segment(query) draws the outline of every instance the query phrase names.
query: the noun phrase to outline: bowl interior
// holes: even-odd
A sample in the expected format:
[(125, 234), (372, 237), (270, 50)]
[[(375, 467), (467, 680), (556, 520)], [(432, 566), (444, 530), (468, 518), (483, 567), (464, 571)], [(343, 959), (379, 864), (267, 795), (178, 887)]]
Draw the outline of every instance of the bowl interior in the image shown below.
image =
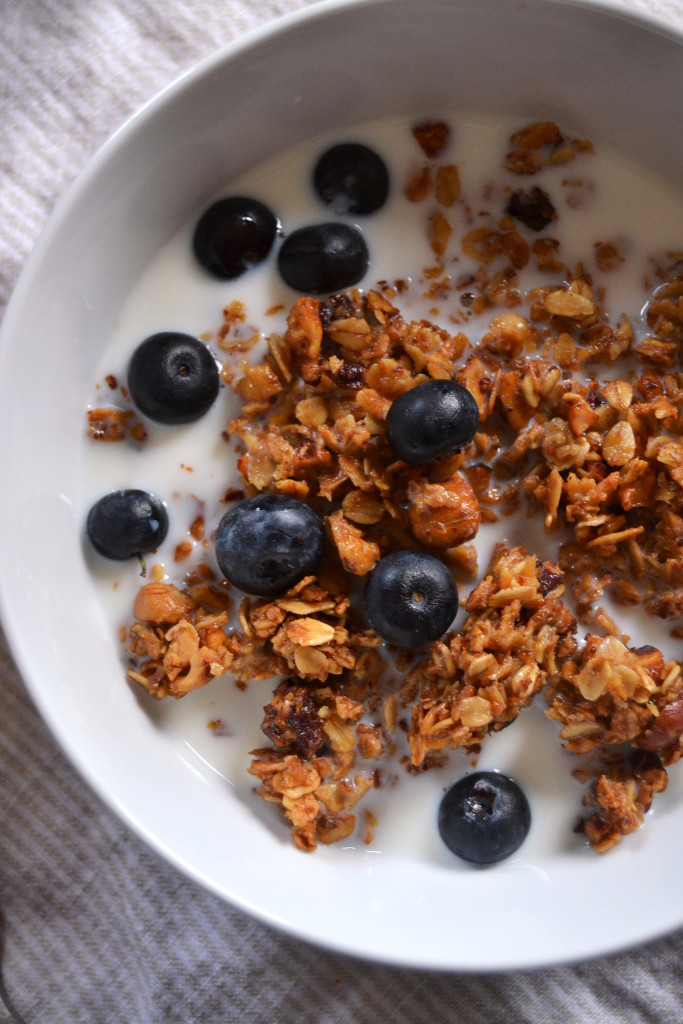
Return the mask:
[[(585, 884), (606, 911), (584, 922), (572, 896), (571, 866), (560, 862), (554, 878), (514, 877), (504, 870), (488, 880), (506, 914), (496, 929), (446, 942), (433, 920), (444, 918), (440, 873), (426, 870), (406, 893), (400, 864), (345, 863), (355, 906), (366, 908), (362, 929), (351, 912), (341, 920), (320, 919), (319, 902), (329, 898), (331, 872), (339, 869), (337, 853), (306, 859), (276, 841), (239, 801), (216, 822), (214, 782), (175, 750), (122, 684), (117, 644), (97, 603), (81, 549), (81, 446), (85, 395), (123, 302), (147, 262), (195, 211), (253, 163), (321, 131), (395, 114), (438, 116), (458, 109), (569, 122), (679, 184), (682, 35), (620, 5), (528, 0), (362, 0), (318, 4), (217, 54), (150, 104), (109, 142), (63, 199), (26, 268), (5, 318), (0, 351), (0, 419), (6, 440), (2, 453), (4, 480), (12, 482), (0, 509), (0, 580), (4, 626), (31, 694), (68, 754), (100, 794), (163, 853), (208, 886), (275, 924), (338, 949), (416, 966), (477, 969), (542, 964), (612, 949), (617, 914), (622, 946), (648, 936), (618, 900), (629, 871), (629, 855), (616, 857), (607, 878), (597, 864), (586, 866)], [(277, 856), (277, 874), (305, 875), (307, 901), (262, 871)], [(653, 935), (680, 923), (680, 907), (666, 901), (648, 930)], [(478, 916), (474, 897), (459, 891), (459, 911), (466, 920)], [(554, 919), (569, 922), (560, 936), (548, 932), (547, 899), (555, 901)]]

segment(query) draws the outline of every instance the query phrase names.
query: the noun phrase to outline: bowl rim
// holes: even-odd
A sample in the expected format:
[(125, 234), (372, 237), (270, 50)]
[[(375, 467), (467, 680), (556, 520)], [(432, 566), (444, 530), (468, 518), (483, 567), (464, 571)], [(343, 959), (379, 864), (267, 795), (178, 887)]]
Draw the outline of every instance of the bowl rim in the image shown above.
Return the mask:
[[(173, 78), (138, 107), (100, 144), (76, 173), (54, 204), (23, 264), (10, 294), (0, 326), (0, 365), (6, 358), (13, 321), (17, 317), (30, 285), (29, 278), (71, 207), (77, 204), (80, 194), (92, 179), (96, 178), (117, 147), (137, 132), (144, 130), (146, 122), (175, 100), (176, 95), (186, 87), (212, 73), (214, 69), (278, 36), (312, 20), (323, 20), (345, 9), (378, 6), (391, 6), (396, 0), (314, 0), (310, 5), (278, 16), (259, 26), (252, 28), (211, 52)], [(683, 46), (683, 24), (672, 23), (659, 13), (644, 8), (631, 6), (626, 0), (535, 0), (539, 5), (592, 10), (658, 33)], [(3, 608), (3, 593), (0, 585), (0, 614)], [(525, 0), (515, 0), (523, 7)]]
[[(98, 176), (120, 144), (139, 131), (164, 108), (173, 104), (179, 92), (213, 72), (216, 68), (309, 21), (321, 21), (346, 8), (391, 6), (395, 0), (318, 0), (308, 6), (280, 16), (246, 32), (217, 49), (177, 76), (128, 117), (96, 151), (58, 199), (20, 273), (0, 325), (0, 375), (5, 369), (10, 356), (12, 340), (25, 303), (30, 300), (33, 274), (72, 210), (78, 205), (82, 191)], [(150, 846), (190, 878), (266, 923), (298, 938), (356, 957), (371, 956), (347, 947), (311, 939), (296, 926), (273, 917), (268, 912), (226, 894), (224, 890), (177, 856), (114, 798), (103, 780), (70, 744), (70, 740), (44, 698), (43, 690), (31, 677), (26, 636), (12, 609), (12, 594), (6, 576), (0, 572), (0, 618), (10, 651), (29, 695), (55, 740), (69, 761), (107, 807)], [(537, 0), (539, 5), (590, 9), (664, 35), (683, 47), (683, 25), (672, 24), (657, 12), (629, 6), (621, 0)], [(394, 958), (386, 962), (425, 970), (431, 967), (407, 955), (404, 961)], [(482, 971), (501, 970), (500, 966), (468, 967), (462, 969)], [(598, 951), (599, 955), (617, 952), (633, 943)], [(554, 960), (550, 956), (543, 966), (570, 962), (564, 957)], [(646, 941), (662, 934), (661, 930), (655, 930), (638, 941)], [(525, 963), (513, 964), (509, 969), (530, 966)]]

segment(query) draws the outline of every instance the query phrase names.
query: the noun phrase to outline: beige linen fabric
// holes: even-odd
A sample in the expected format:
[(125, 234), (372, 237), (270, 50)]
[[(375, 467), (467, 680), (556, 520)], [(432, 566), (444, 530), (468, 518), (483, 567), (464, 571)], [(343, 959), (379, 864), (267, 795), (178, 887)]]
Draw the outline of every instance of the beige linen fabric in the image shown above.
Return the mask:
[[(516, 1024), (522, 1022), (669, 1024), (681, 1020), (683, 996), (683, 931), (634, 951), (577, 966), (490, 976), (431, 974), (372, 965), (311, 948), (266, 927), (198, 888), (146, 847), (100, 803), (61, 754), (31, 705), (4, 644), (0, 639), (0, 905), (4, 922), (3, 970), (8, 987), (27, 1024), (221, 1024), (225, 1022), (291, 1024)], [(59, 196), (114, 129), (161, 88), (219, 46), (286, 12), (307, 6), (303, 0), (0, 0), (0, 317), (25, 260)], [(683, 22), (683, 0), (623, 0), (629, 4)]]

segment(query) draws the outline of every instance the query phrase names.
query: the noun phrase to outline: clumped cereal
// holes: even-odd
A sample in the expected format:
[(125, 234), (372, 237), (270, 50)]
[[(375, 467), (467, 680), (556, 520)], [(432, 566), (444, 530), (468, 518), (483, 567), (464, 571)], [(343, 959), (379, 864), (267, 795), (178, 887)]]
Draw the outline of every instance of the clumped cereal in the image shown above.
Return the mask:
[(232, 669), (241, 647), (235, 638), (227, 634), (224, 627), (228, 625), (231, 600), (221, 587), (204, 583), (181, 590), (172, 584), (161, 582), (149, 582), (140, 589), (133, 609), (136, 620), (129, 630), (130, 653), (136, 660), (135, 667), (129, 669), (128, 676), (158, 700), (169, 695), (178, 698)]
[(466, 605), (468, 617), (458, 633), (447, 642), (440, 640), (431, 645), (430, 655), (408, 674), (402, 693), (403, 701), (413, 706), (409, 735), (412, 763), (419, 767), (431, 752), (451, 748), (477, 749), (488, 731), (496, 731), (513, 722), (557, 671), (561, 660), (574, 652), (576, 621), (560, 600), (564, 589), (558, 568), (550, 563), (543, 563), (520, 547), (510, 549), (499, 546), (487, 574), (470, 595)]
[[(392, 401), (405, 391), (429, 379), (450, 378), (468, 340), (427, 323), (404, 321), (397, 308), (380, 292), (338, 294), (325, 302), (307, 298), (298, 299), (289, 316), (287, 333), (276, 347), (285, 367), (285, 375), (270, 353), (254, 370), (264, 380), (276, 375), (282, 383), (274, 394), (269, 384), (256, 398), (252, 389), (239, 417), (231, 422), (229, 431), (241, 441), (245, 451), (238, 464), (246, 483), (257, 490), (270, 489), (303, 498), (326, 513), (329, 501), (340, 505), (327, 516), (330, 538), (347, 573), (365, 577), (380, 557), (394, 550), (422, 545), (448, 553), (475, 537), (482, 516), (476, 494), (463, 472), (469, 460), (464, 451), (428, 470), (398, 461), (386, 438), (383, 424)], [(242, 396), (239, 379), (235, 386)]]
[(286, 679), (277, 686), (270, 704), (266, 705), (262, 729), (274, 746), (253, 751), (249, 772), (260, 781), (259, 794), (266, 800), (280, 804), (292, 827), (292, 838), (299, 850), (312, 851), (321, 842), (328, 844), (348, 837), (355, 827), (354, 807), (374, 784), (373, 771), (355, 771), (357, 758), (371, 762), (382, 755), (387, 746), (381, 725), (371, 727), (358, 721), (368, 712), (365, 701), (357, 699), (363, 688), (356, 683), (348, 687), (311, 687), (293, 679)]
[[(585, 782), (586, 816), (578, 827), (596, 851), (603, 852), (638, 827), (683, 749), (683, 672), (654, 647), (629, 647), (629, 640), (600, 603), (604, 596), (670, 622), (673, 636), (683, 636), (683, 374), (679, 370), (683, 340), (683, 254), (671, 253), (654, 263), (643, 337), (624, 316), (613, 321), (587, 269), (564, 265), (559, 241), (546, 233), (529, 243), (515, 227), (515, 217), (538, 233), (553, 226), (557, 209), (539, 187), (514, 192), (503, 215), (465, 231), (457, 244), (474, 269), (455, 282), (443, 269), (457, 221), (450, 210), (462, 202), (458, 167), (438, 162), (450, 142), (449, 125), (429, 120), (413, 131), (427, 161), (404, 186), (410, 201), (437, 200), (424, 219), (436, 265), (425, 269), (426, 295), (436, 300), (455, 294), (470, 313), (491, 315), (478, 341), (425, 320), (406, 321), (395, 304), (407, 282), (294, 302), (283, 335), (271, 334), (260, 362), (245, 361), (256, 340), (239, 303), (226, 308), (217, 343), (226, 357), (222, 378), (241, 398), (241, 412), (229, 425), (246, 496), (265, 490), (305, 499), (325, 520), (331, 556), (320, 571), (275, 600), (243, 598), (232, 625), (230, 594), (203, 565), (179, 587), (156, 581), (141, 588), (128, 634), (130, 677), (154, 697), (180, 697), (229, 670), (237, 684), (280, 678), (264, 709), (262, 730), (270, 745), (253, 751), (249, 769), (263, 798), (280, 806), (300, 850), (347, 838), (356, 826), (356, 806), (382, 779), (377, 760), (395, 749), (404, 724), (409, 771), (424, 770), (455, 748), (474, 754), (488, 734), (511, 724), (540, 693), (565, 749), (583, 759), (575, 774)], [(405, 548), (425, 548), (439, 556), (461, 580), (476, 580), (479, 570), (473, 540), (482, 526), (522, 507), (539, 516), (557, 554), (551, 561), (519, 546), (497, 545), (486, 572), (466, 598), (464, 624), (420, 652), (389, 658), (377, 636), (360, 620), (354, 593), (381, 556)], [(477, 400), (481, 427), (468, 448), (426, 468), (397, 460), (384, 435), (387, 412), (397, 396), (429, 379), (457, 379)], [(591, 142), (569, 139), (554, 122), (538, 122), (513, 133), (501, 161), (514, 175), (527, 176), (591, 153)], [(95, 410), (91, 416), (92, 436), (114, 440), (126, 434), (129, 415)], [(607, 274), (625, 258), (616, 242), (603, 238), (592, 245), (597, 268)], [(518, 273), (530, 264), (548, 281), (524, 293)], [(361, 820), (369, 837), (376, 822), (369, 811)]]
[(580, 651), (565, 661), (557, 675), (547, 689), (548, 717), (561, 724), (560, 739), (567, 750), (584, 756), (599, 751), (605, 764), (590, 780), (591, 785), (586, 803), (597, 809), (582, 825), (589, 842), (602, 853), (640, 825), (655, 793), (665, 790), (668, 780), (665, 768), (679, 760), (683, 751), (683, 681), (680, 663), (665, 660), (659, 650), (650, 646), (632, 649), (615, 637), (589, 635)]

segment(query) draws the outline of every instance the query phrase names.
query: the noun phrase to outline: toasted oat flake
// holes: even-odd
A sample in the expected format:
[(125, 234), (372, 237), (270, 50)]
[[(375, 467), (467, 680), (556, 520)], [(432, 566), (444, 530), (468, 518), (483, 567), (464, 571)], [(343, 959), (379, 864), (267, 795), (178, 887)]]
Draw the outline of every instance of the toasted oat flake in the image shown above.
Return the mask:
[(569, 289), (560, 289), (549, 293), (545, 296), (544, 305), (548, 312), (556, 316), (576, 318), (592, 315), (595, 311), (594, 303), (589, 297)]

